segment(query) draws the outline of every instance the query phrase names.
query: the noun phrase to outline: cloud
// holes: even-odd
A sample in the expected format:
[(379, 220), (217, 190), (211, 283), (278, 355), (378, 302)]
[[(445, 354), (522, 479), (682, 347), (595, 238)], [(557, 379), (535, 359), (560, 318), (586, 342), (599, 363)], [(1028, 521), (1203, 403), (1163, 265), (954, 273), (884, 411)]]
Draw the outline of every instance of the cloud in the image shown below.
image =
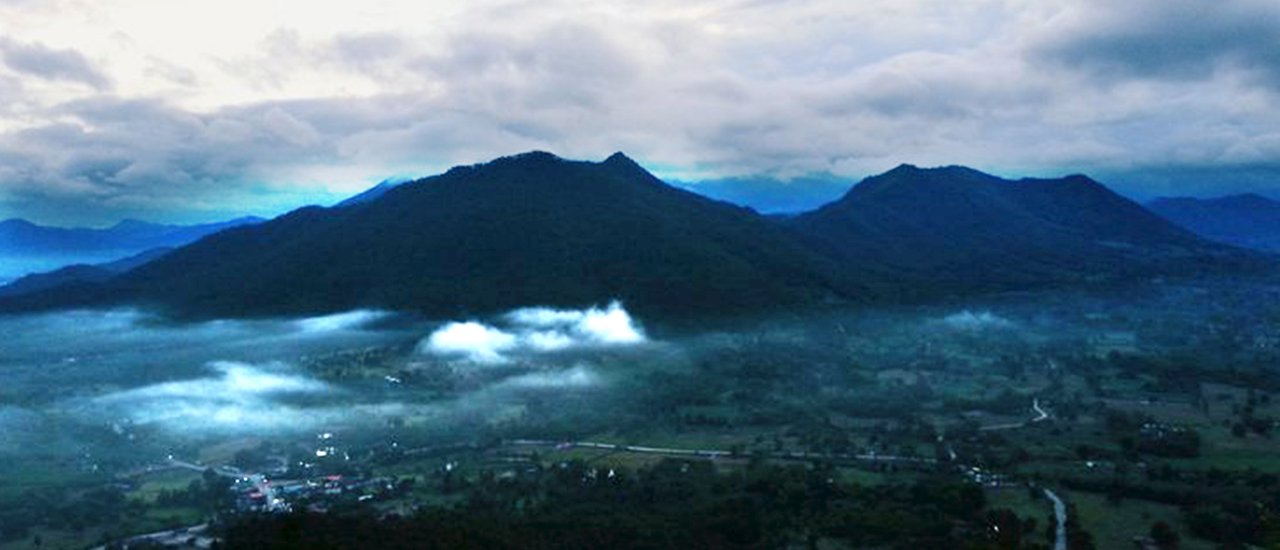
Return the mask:
[(574, 389), (598, 386), (601, 382), (600, 376), (585, 366), (576, 366), (565, 370), (535, 372), (517, 376), (508, 379), (499, 384), (499, 388), (530, 389)]
[(384, 311), (362, 310), (301, 319), (295, 322), (298, 327), (305, 332), (314, 333), (323, 333), (359, 329), (371, 323), (388, 317), (390, 313)]
[(337, 390), (323, 382), (290, 370), (282, 364), (253, 365), (239, 362), (219, 361), (209, 364), (210, 376), (155, 384), (105, 395), (92, 400), (86, 413), (101, 418), (119, 418), (136, 425), (155, 425), (169, 429), (200, 431), (205, 428), (228, 430), (249, 430), (297, 428), (307, 410), (289, 406), (281, 401), (290, 396), (331, 393)]
[(577, 341), (600, 344), (627, 344), (643, 342), (646, 338), (629, 314), (618, 301), (613, 301), (604, 309), (593, 307), (583, 310), (562, 310), (547, 308), (528, 308), (517, 310), (508, 314), (506, 318), (517, 325), (540, 329), (536, 334), (575, 336)]
[(1188, 0), (1142, 0), (1122, 3), (1089, 0), (1077, 3), (1054, 22), (1049, 33), (1031, 52), (1051, 60), (1096, 71), (1106, 77), (1116, 79), (1128, 77), (1198, 80), (1212, 79), (1219, 71), (1240, 70), (1264, 78), (1270, 86), (1280, 89), (1280, 13), (1280, 5), (1266, 0), (1227, 0), (1211, 3)]
[(621, 346), (643, 343), (648, 339), (620, 303), (613, 301), (605, 308), (593, 307), (581, 310), (567, 310), (537, 307), (517, 310), (502, 317), (506, 322), (503, 328), (487, 325), (474, 321), (448, 323), (420, 341), (418, 352), (447, 357), (460, 357), (472, 362), (494, 364), (506, 363), (515, 355), (561, 351), (575, 348)]
[(518, 338), (513, 334), (475, 322), (455, 322), (448, 324), (434, 332), (419, 346), (419, 350), (438, 355), (451, 355), (462, 356), (473, 362), (482, 363), (496, 363), (505, 362), (506, 358), (503, 353), (517, 347)]
[(1013, 322), (988, 311), (976, 311), (965, 310), (947, 316), (941, 319), (940, 323), (949, 329), (968, 332), (1010, 328), (1014, 326)]
[[(290, 0), (272, 17), (247, 0), (230, 0), (215, 7), (146, 7), (106, 0), (75, 6), (75, 18), (36, 2), (7, 8), (6, 66), (0, 70), (0, 150), (0, 210), (53, 223), (109, 223), (125, 216), (182, 221), (246, 213), (273, 214), (310, 202), (329, 203), (393, 174), (427, 174), (524, 150), (545, 149), (572, 158), (600, 158), (620, 148), (666, 177), (687, 182), (764, 175), (783, 180), (810, 173), (854, 180), (907, 161), (928, 166), (962, 163), (1009, 176), (1086, 172), (1111, 175), (1119, 187), (1141, 191), (1146, 171), (1194, 167), (1228, 183), (1239, 168), (1276, 163), (1275, 130), (1280, 123), (1277, 7), (1266, 0), (1105, 2), (1098, 0), (927, 2), (804, 0), (785, 2), (598, 2), (550, 1), (410, 3), (378, 0), (358, 15)], [(85, 60), (87, 51), (113, 53)]]
[(76, 50), (51, 48), (39, 43), (24, 43), (8, 39), (0, 39), (0, 54), (5, 64), (15, 71), (50, 80), (60, 80), (81, 83), (99, 90), (104, 90), (110, 87), (110, 80), (95, 68), (84, 55)]

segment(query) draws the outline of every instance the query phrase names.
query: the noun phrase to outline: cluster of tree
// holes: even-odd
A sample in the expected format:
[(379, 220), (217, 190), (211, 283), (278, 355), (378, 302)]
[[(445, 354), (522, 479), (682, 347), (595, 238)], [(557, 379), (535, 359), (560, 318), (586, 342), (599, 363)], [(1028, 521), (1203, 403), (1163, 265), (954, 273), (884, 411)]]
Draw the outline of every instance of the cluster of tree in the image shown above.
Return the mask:
[(38, 526), (61, 530), (80, 532), (92, 526), (117, 523), (126, 518), (140, 516), (145, 510), (145, 504), (139, 501), (127, 499), (119, 488), (112, 486), (104, 486), (74, 493), (68, 490), (28, 491), (21, 495), (20, 502), (0, 506), (0, 541), (20, 539), (27, 537), (32, 529)]
[(981, 487), (940, 478), (894, 485), (862, 486), (834, 481), (838, 474), (829, 467), (778, 466), (756, 461), (740, 471), (719, 472), (706, 461), (668, 460), (634, 472), (573, 462), (511, 475), (480, 474), (478, 480), (454, 488), (465, 493), (458, 506), (426, 506), (410, 517), (379, 515), (369, 509), (337, 514), (252, 515), (235, 519), (225, 528), (224, 548), (768, 548), (815, 544), (826, 539), (857, 547), (908, 548), (1044, 548), (1023, 535), (1035, 529), (1009, 511), (988, 510)]
[(1277, 422), (1266, 416), (1259, 414), (1257, 408), (1269, 405), (1271, 400), (1270, 395), (1265, 393), (1260, 394), (1252, 388), (1248, 390), (1245, 405), (1235, 405), (1233, 412), (1237, 415), (1238, 419), (1232, 426), (1232, 434), (1237, 437), (1243, 437), (1250, 433), (1265, 437), (1269, 437)]
[(1105, 420), (1108, 430), (1113, 438), (1119, 442), (1121, 447), (1133, 459), (1139, 452), (1155, 456), (1181, 458), (1193, 458), (1199, 456), (1201, 447), (1201, 438), (1198, 432), (1188, 427), (1160, 423), (1145, 415), (1108, 409)]
[(1058, 481), (1069, 489), (1104, 494), (1113, 502), (1134, 499), (1177, 505), (1184, 511), (1184, 520), (1191, 533), (1198, 537), (1234, 547), (1246, 544), (1269, 548), (1280, 544), (1280, 477), (1270, 474), (1218, 470), (1198, 471), (1180, 471), (1164, 466), (1151, 467), (1144, 481), (1077, 477), (1064, 477)]
[(230, 506), (234, 502), (230, 491), (231, 479), (218, 475), (211, 470), (205, 470), (200, 479), (192, 480), (185, 489), (168, 489), (162, 490), (157, 494), (155, 504), (162, 506), (178, 506), (195, 508), (210, 513), (215, 513)]

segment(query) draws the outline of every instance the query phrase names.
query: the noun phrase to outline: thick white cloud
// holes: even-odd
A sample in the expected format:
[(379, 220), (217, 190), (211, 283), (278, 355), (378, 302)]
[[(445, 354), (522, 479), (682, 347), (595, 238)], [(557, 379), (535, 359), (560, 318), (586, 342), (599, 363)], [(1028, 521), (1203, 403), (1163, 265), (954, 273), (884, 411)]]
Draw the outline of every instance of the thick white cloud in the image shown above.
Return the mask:
[(602, 347), (631, 345), (646, 342), (646, 336), (622, 305), (616, 301), (603, 308), (593, 307), (581, 310), (563, 310), (539, 307), (516, 310), (504, 316), (505, 323), (500, 327), (487, 325), (474, 321), (448, 323), (421, 341), (418, 347), (420, 352), (439, 356), (458, 357), (477, 363), (506, 363), (515, 355), (560, 351), (582, 347)]
[(570, 341), (579, 340), (602, 344), (621, 344), (638, 343), (644, 341), (645, 337), (629, 314), (618, 301), (613, 301), (605, 308), (594, 307), (583, 310), (560, 310), (548, 308), (527, 308), (518, 310), (508, 314), (507, 318), (517, 325), (545, 329), (530, 334), (546, 336), (549, 341), (556, 341), (555, 336), (565, 337)]
[(667, 176), (685, 180), (762, 173), (786, 177), (821, 171), (856, 178), (908, 161), (924, 165), (962, 163), (1008, 175), (1093, 171), (1132, 191), (1186, 184), (1159, 171), (1195, 167), (1216, 183), (1192, 191), (1243, 185), (1237, 174), (1280, 175), (1275, 127), (1280, 127), (1280, 77), (1275, 61), (1280, 11), (1268, 0), (1229, 0), (1206, 8), (1203, 2), (1052, 0), (1037, 2), (915, 0), (743, 2), (729, 0), (428, 2), (375, 0), (354, 5), (286, 0), (268, 8), (247, 0), (201, 4), (108, 0), (100, 2), (24, 2), (0, 4), (0, 28), (7, 29), (0, 80), (0, 213), (56, 222), (110, 222), (122, 216), (208, 218), (249, 210), (267, 214), (308, 201), (329, 201), (392, 174), (421, 174), (538, 147), (572, 157), (599, 158), (620, 148)]
[(477, 322), (456, 322), (448, 324), (432, 333), (419, 346), (419, 350), (439, 355), (461, 356), (475, 362), (484, 363), (496, 363), (505, 362), (506, 358), (503, 353), (517, 347), (519, 339), (514, 335), (499, 329), (487, 326)]
[(242, 430), (289, 428), (300, 421), (300, 411), (283, 404), (278, 400), (291, 395), (321, 394), (336, 391), (325, 383), (300, 373), (291, 371), (281, 364), (255, 365), (237, 362), (221, 361), (209, 364), (211, 374), (205, 377), (155, 384), (104, 395), (91, 401), (85, 409), (85, 413), (115, 422), (124, 421), (139, 425), (155, 425), (170, 429), (199, 431), (206, 428)]

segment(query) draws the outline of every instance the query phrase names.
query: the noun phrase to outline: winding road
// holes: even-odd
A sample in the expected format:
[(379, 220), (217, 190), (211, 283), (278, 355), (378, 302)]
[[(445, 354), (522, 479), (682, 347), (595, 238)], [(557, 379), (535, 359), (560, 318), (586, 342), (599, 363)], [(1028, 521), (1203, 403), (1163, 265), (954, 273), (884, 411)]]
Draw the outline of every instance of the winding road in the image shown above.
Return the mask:
[(1036, 416), (1026, 421), (992, 425), (979, 427), (980, 431), (992, 431), (1014, 429), (1026, 427), (1027, 425), (1044, 421), (1050, 418), (1048, 412), (1041, 407), (1037, 398), (1033, 398), (1032, 409), (1036, 414)]
[(1057, 494), (1047, 488), (1043, 490), (1044, 495), (1053, 503), (1056, 525), (1054, 550), (1067, 550), (1067, 540), (1066, 525), (1067, 517), (1065, 504)]

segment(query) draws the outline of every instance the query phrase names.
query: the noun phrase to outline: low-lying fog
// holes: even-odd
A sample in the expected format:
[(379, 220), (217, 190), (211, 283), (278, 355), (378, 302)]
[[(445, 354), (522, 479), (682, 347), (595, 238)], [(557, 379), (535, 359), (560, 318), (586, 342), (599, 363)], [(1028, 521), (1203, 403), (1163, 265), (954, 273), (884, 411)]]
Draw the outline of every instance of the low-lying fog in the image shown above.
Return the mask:
[[(271, 320), (227, 320), (177, 325), (135, 310), (81, 311), (0, 318), (0, 441), (0, 455), (68, 452), (94, 454), (89, 441), (124, 447), (144, 438), (149, 446), (241, 436), (286, 436), (358, 428), (381, 428), (393, 421), (440, 429), (463, 428), (519, 414), (522, 400), (540, 398), (548, 392), (583, 392), (607, 386), (604, 358), (613, 351), (644, 349), (649, 341), (641, 327), (619, 303), (580, 310), (527, 308), (494, 318), (436, 322), (380, 311), (357, 311), (314, 318)], [(448, 389), (404, 380), (405, 376), (437, 377), (443, 372), (450, 378)]]
[[(530, 307), (486, 318), (431, 320), (390, 312), (365, 310), (305, 319), (229, 320), (179, 325), (135, 310), (77, 311), (0, 318), (0, 457), (75, 468), (127, 469), (161, 461), (170, 452), (192, 457), (209, 444), (225, 440), (276, 439), (286, 444), (332, 432), (370, 442), (389, 441), (426, 445), (471, 437), (580, 437), (654, 424), (655, 416), (734, 414), (724, 406), (752, 402), (759, 420), (812, 406), (817, 395), (831, 402), (834, 390), (854, 397), (859, 386), (874, 394), (876, 381), (906, 377), (917, 367), (972, 369), (998, 359), (1017, 362), (1128, 325), (1117, 304), (1074, 295), (1031, 297), (915, 308), (839, 310), (730, 321), (695, 331), (649, 326), (616, 302), (579, 310)], [(1163, 315), (1178, 308), (1151, 302), (1133, 309)], [(1182, 293), (1202, 302), (1204, 294)]]

